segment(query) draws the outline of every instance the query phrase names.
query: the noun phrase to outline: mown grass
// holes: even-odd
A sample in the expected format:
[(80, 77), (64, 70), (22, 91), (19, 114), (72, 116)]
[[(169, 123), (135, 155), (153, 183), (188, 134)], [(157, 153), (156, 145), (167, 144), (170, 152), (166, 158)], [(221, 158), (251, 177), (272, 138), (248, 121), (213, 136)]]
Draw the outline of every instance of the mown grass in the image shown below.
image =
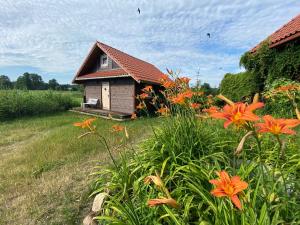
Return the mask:
[[(0, 169), (0, 224), (81, 224), (83, 216), (87, 213), (88, 207), (91, 201), (88, 196), (91, 192), (92, 179), (89, 175), (96, 165), (107, 165), (110, 161), (105, 149), (95, 138), (91, 136), (80, 140), (76, 138), (82, 131), (71, 124), (75, 122), (80, 121), (87, 117), (77, 114), (67, 112), (51, 116), (26, 118), (0, 123)], [(158, 124), (159, 119), (142, 119), (135, 121), (122, 122), (128, 128), (130, 140), (134, 144), (141, 140), (151, 133), (151, 128), (149, 124)], [(114, 135), (108, 130), (117, 122), (98, 118), (95, 123), (98, 128), (107, 139), (111, 146), (115, 146), (120, 143), (120, 136)], [(114, 149), (113, 152), (116, 157), (119, 149)]]

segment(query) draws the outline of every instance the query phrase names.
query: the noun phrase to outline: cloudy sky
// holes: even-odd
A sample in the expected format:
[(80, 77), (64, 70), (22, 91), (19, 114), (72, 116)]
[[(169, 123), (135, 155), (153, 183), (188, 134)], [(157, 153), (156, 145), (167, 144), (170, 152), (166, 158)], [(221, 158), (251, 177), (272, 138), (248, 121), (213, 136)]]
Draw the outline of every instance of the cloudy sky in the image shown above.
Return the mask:
[[(70, 83), (74, 74), (81, 64), (94, 42), (98, 40), (154, 64), (164, 72), (166, 67), (175, 70), (181, 70), (181, 74), (191, 77), (195, 81), (198, 71), (203, 82), (208, 82), (214, 86), (218, 85), (223, 76), (227, 72), (237, 72), (243, 69), (239, 67), (239, 59), (241, 55), (295, 16), (300, 13), (300, 0), (173, 0), (12, 0), (0, 0), (0, 74), (8, 75), (12, 80), (27, 71), (39, 73), (45, 81), (55, 77), (60, 83)], [(137, 13), (137, 8), (141, 8), (141, 14)], [(211, 33), (210, 39), (206, 33)]]

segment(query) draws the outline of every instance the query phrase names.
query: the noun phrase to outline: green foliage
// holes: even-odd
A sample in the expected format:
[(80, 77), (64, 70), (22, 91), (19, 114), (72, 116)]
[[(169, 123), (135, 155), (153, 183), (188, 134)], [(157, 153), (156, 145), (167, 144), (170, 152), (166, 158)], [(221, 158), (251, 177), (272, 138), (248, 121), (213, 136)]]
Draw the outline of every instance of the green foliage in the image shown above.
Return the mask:
[[(286, 78), (280, 78), (275, 80), (271, 83), (266, 85), (265, 90), (263, 94), (266, 105), (264, 109), (265, 113), (270, 114), (275, 114), (279, 117), (284, 117), (291, 118), (295, 117), (295, 106), (300, 107), (300, 87), (300, 83)], [(279, 87), (283, 87), (281, 86), (298, 86), (299, 88), (298, 90), (281, 91), (277, 91)]]
[(69, 95), (65, 93), (61, 93), (49, 91), (32, 91), (10, 90), (0, 91), (0, 120), (4, 120), (14, 118), (26, 116), (38, 115), (47, 113), (51, 113), (68, 110), (73, 107), (78, 106), (79, 103), (73, 98)]
[(9, 78), (10, 77), (8, 77), (4, 75), (0, 75), (0, 89), (8, 89), (12, 88), (12, 84)]
[(241, 57), (240, 61), (240, 65), (244, 66), (247, 70), (253, 72), (259, 78), (261, 90), (262, 90), (265, 84), (270, 83), (279, 78), (287, 78), (293, 80), (300, 80), (300, 45), (296, 42), (288, 44), (281, 48), (269, 48), (268, 41), (265, 41), (258, 50), (254, 53), (247, 52)]
[[(252, 137), (245, 146), (241, 156), (237, 157), (232, 153), (245, 132), (230, 129), (225, 130), (220, 123), (213, 121), (198, 121), (190, 114), (182, 114), (167, 119), (160, 128), (154, 130), (154, 136), (141, 145), (138, 152), (133, 149), (122, 155), (118, 168), (111, 168), (104, 170), (100, 166), (97, 173), (95, 193), (110, 189), (110, 195), (105, 204), (103, 214), (97, 218), (102, 224), (105, 220), (108, 224), (202, 224), (232, 225), (249, 224), (280, 224), (285, 223), (296, 224), (300, 221), (299, 208), (297, 201), (299, 188), (295, 185), (299, 182), (298, 174), (300, 156), (297, 152), (298, 145), (292, 143), (292, 139), (287, 139), (286, 158), (281, 160), (278, 156), (279, 147), (276, 141), (269, 136), (265, 136), (261, 139), (260, 154), (257, 150), (258, 146)], [(243, 203), (243, 211), (238, 211), (226, 197), (217, 198), (209, 194), (213, 187), (208, 181), (216, 178), (215, 171), (226, 170), (232, 175), (237, 175), (249, 183), (249, 187), (240, 198)], [(164, 197), (161, 192), (155, 185), (146, 185), (143, 181), (146, 176), (155, 174), (156, 171), (160, 175), (171, 196), (178, 202), (180, 208), (176, 209), (166, 206), (159, 206), (151, 208), (146, 204), (149, 199)]]
[(15, 84), (15, 86), (17, 89), (28, 90), (39, 90), (46, 89), (45, 85), (42, 79), (42, 77), (37, 74), (29, 73), (25, 73), (21, 76), (19, 76)]
[(220, 93), (233, 100), (234, 101), (241, 101), (253, 96), (255, 93), (259, 91), (258, 81), (257, 83), (258, 78), (252, 73), (248, 72), (243, 72), (236, 74), (232, 74), (228, 73), (226, 74), (221, 82), (220, 87)]

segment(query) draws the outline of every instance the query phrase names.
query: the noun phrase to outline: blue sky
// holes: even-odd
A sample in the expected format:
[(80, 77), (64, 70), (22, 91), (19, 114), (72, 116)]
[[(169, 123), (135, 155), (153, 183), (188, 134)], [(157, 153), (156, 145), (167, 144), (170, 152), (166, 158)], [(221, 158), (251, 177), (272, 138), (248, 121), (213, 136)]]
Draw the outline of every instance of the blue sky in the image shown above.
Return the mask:
[[(40, 74), (46, 82), (53, 77), (61, 83), (69, 83), (96, 39), (144, 60), (151, 62), (165, 72), (165, 68), (180, 70), (182, 75), (190, 77), (195, 81), (196, 75), (199, 70), (201, 82), (208, 82), (214, 86), (218, 85), (225, 73), (230, 72), (234, 73), (242, 70), (239, 66), (239, 59), (242, 54), (254, 46), (292, 18), (300, 13), (300, 0), (229, 0), (133, 0), (4, 0), (0, 0), (0, 74), (6, 74), (13, 80), (25, 72), (35, 72)], [(141, 14), (137, 14), (137, 8), (141, 8)], [(207, 33), (211, 33), (211, 38), (207, 38)]]

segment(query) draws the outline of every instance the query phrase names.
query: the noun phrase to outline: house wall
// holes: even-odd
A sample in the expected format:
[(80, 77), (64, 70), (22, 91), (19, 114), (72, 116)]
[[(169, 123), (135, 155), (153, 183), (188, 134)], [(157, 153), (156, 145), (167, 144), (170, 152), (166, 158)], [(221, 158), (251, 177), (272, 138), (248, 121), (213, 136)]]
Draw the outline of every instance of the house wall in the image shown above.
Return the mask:
[(135, 81), (131, 78), (119, 78), (117, 79), (111, 79), (110, 82), (110, 91), (111, 111), (113, 111), (127, 113), (132, 114), (135, 110)]
[(135, 110), (135, 88), (136, 82), (131, 78), (118, 78), (114, 79), (105, 79), (94, 81), (88, 81), (88, 80), (84, 82), (84, 91), (85, 101), (89, 98), (95, 98), (99, 99), (99, 108), (102, 108), (102, 81), (108, 81), (110, 85), (110, 110), (117, 112), (127, 113), (132, 114)]
[(108, 65), (106, 67), (102, 67), (101, 69), (100, 64), (100, 60), (101, 56), (105, 53), (102, 53), (97, 56), (96, 62), (93, 67), (92, 67), (90, 72), (92, 73), (93, 72), (109, 70), (120, 68), (120, 66), (114, 61), (109, 57), (108, 58)]
[(84, 86), (84, 92), (85, 100), (87, 100), (89, 98), (95, 98), (99, 99), (99, 103), (98, 107), (102, 106), (101, 105), (102, 100), (102, 87), (101, 82), (97, 81), (85, 81)]

